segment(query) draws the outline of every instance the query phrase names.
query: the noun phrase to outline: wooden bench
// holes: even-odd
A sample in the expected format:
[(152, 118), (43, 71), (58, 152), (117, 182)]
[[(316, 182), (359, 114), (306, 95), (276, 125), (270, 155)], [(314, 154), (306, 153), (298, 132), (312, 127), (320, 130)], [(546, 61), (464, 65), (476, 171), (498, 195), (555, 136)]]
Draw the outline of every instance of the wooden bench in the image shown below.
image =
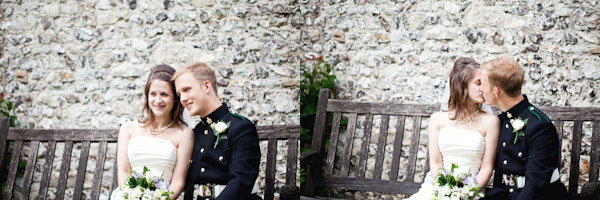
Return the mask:
[[(64, 150), (58, 183), (56, 199), (64, 199), (70, 166), (71, 155), (74, 145), (81, 143), (81, 150), (77, 174), (75, 179), (73, 199), (82, 199), (82, 193), (85, 179), (89, 179), (93, 177), (86, 177), (86, 171), (91, 143), (99, 143), (97, 159), (91, 192), (91, 197), (87, 197), (95, 200), (99, 199), (102, 181), (111, 181), (110, 192), (117, 186), (116, 159), (114, 163), (105, 163), (113, 165), (112, 180), (102, 180), (108, 144), (112, 143), (116, 144), (118, 136), (118, 130), (114, 129), (97, 130), (89, 129), (29, 129), (9, 128), (10, 120), (2, 119), (0, 126), (0, 163), (4, 167), (0, 170), (0, 174), (7, 174), (6, 186), (1, 199), (11, 199), (15, 185), (15, 180), (17, 176), (18, 162), (21, 153), (25, 142), (30, 142), (30, 147), (23, 176), (22, 195), (23, 199), (29, 199), (32, 183), (32, 179), (38, 150), (41, 143), (47, 143), (46, 161), (41, 169), (42, 173), (39, 192), (39, 200), (48, 199), (47, 195), (57, 143), (64, 143)], [(264, 199), (269, 200), (274, 199), (275, 188), (276, 158), (278, 152), (277, 142), (281, 140), (288, 140), (286, 179), (286, 185), (296, 186), (298, 151), (299, 125), (290, 126), (257, 126), (260, 141), (268, 141), (268, 151), (263, 153), (267, 158)], [(11, 157), (11, 161), (8, 169), (4, 169), (10, 142), (14, 142)], [(185, 191), (190, 195), (191, 191)]]
[[(420, 158), (424, 158), (417, 163), (419, 144), (427, 144), (427, 140), (419, 141), (423, 123), (430, 115), (440, 109), (440, 105), (423, 105), (392, 103), (378, 103), (338, 100), (329, 98), (330, 93), (327, 88), (320, 91), (312, 141), (311, 151), (302, 153), (300, 157), (303, 163), (308, 163), (309, 167), (304, 194), (310, 196), (317, 194), (316, 188), (338, 188), (350, 190), (367, 191), (391, 194), (402, 194), (409, 195), (414, 193), (420, 188), (421, 180), (415, 181), (418, 167), (424, 166), (418, 175), (422, 177), (427, 173), (429, 164), (427, 151), (421, 153)], [(577, 195), (580, 176), (580, 160), (582, 136), (582, 125), (591, 121), (593, 125), (591, 144), (588, 182), (597, 182), (600, 151), (600, 108), (540, 107), (553, 121), (557, 129), (561, 148), (565, 122), (573, 124), (572, 145), (570, 151), (570, 168), (568, 182), (568, 191), (573, 195)], [(363, 130), (362, 142), (358, 156), (358, 162), (352, 162), (352, 150), (358, 124)], [(393, 143), (393, 151), (386, 157), (386, 146), (388, 139), (391, 117), (396, 119)], [(374, 165), (373, 169), (367, 169), (370, 140), (376, 140)], [(381, 116), (378, 137), (371, 138), (374, 120), (374, 116)], [(340, 141), (340, 132), (344, 131), (340, 126), (341, 118), (347, 118), (347, 126), (345, 130), (345, 140)], [(382, 174), (385, 158), (388, 162), (391, 156), (391, 162), (388, 166), (387, 180), (382, 178)], [(410, 140), (410, 145), (403, 150), (403, 141), (407, 136)], [(412, 125), (406, 123), (408, 127), (412, 126), (412, 131), (405, 130), (405, 122), (412, 119)], [(401, 166), (400, 161), (403, 157), (407, 158), (409, 164)], [(332, 127), (328, 127), (328, 115), (333, 115)], [(364, 125), (356, 122), (358, 117), (364, 117)], [(326, 135), (329, 135), (329, 147), (325, 149)], [(372, 170), (372, 176), (365, 176), (366, 170)], [(399, 174), (399, 169), (403, 169), (404, 173)], [(339, 153), (338, 146), (343, 146)]]

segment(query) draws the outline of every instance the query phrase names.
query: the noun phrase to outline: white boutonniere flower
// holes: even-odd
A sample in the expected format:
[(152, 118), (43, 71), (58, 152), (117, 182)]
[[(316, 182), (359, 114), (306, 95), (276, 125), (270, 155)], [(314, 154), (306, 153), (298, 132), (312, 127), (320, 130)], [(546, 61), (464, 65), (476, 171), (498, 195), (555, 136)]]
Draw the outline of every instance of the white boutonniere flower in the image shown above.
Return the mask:
[(524, 119), (524, 120), (519, 117), (516, 119), (511, 119), (510, 122), (513, 128), (513, 133), (515, 133), (515, 138), (513, 144), (516, 144), (517, 140), (519, 136), (525, 136), (523, 128), (524, 128), (527, 123), (528, 119)]
[[(217, 138), (215, 142), (214, 148), (215, 150), (220, 140), (225, 139), (227, 139), (227, 135), (226, 134), (222, 134), (230, 127), (230, 122), (224, 123), (226, 122), (220, 121), (216, 122), (218, 123), (211, 123), (210, 127), (211, 127), (215, 136), (217, 136)], [(211, 119), (206, 119), (209, 120)]]

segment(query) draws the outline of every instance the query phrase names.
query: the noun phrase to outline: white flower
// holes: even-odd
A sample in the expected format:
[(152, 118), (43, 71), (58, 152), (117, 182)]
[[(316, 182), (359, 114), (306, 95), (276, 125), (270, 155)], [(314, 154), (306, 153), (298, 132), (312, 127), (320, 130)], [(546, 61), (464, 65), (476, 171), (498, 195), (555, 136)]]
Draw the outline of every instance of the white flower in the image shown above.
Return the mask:
[(138, 186), (134, 187), (136, 188), (131, 189), (128, 193), (129, 195), (128, 194), (128, 199), (140, 199), (142, 196), (143, 195), (142, 188)]
[(523, 128), (525, 124), (524, 123), (521, 119), (517, 119), (513, 121), (512, 120), (511, 124), (514, 130), (518, 130), (517, 131), (522, 129)]
[(453, 200), (460, 200), (460, 197), (458, 193), (453, 193), (450, 195), (450, 199)]
[(157, 190), (159, 189), (155, 190), (154, 190), (152, 194), (152, 199), (159, 199), (161, 197), (162, 191), (163, 190)]
[(228, 127), (226, 123), (221, 121), (217, 123), (214, 127), (215, 131), (219, 133), (223, 133)]

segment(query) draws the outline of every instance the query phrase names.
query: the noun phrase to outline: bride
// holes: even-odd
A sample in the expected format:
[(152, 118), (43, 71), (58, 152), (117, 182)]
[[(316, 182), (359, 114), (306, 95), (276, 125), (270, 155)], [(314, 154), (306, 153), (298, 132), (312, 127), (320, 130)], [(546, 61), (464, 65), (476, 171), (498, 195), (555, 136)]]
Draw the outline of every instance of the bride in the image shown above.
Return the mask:
[(449, 87), (450, 91), (447, 109), (435, 113), (430, 117), (428, 146), (430, 158), (430, 170), (418, 192), (411, 196), (411, 200), (433, 199), (433, 193), (432, 176), (435, 176), (440, 168), (450, 169), (452, 163), (458, 164), (461, 168), (466, 168), (476, 175), (478, 185), (483, 188), (489, 180), (493, 170), (499, 131), (499, 119), (494, 115), (483, 111), (480, 105), (485, 102), (481, 88), (481, 71), (478, 64), (472, 58), (459, 58), (455, 63), (450, 75)]
[[(143, 172), (144, 165), (153, 173), (162, 173), (165, 181), (170, 182), (171, 199), (176, 199), (183, 190), (186, 176), (188, 169), (193, 147), (194, 136), (192, 131), (187, 128), (182, 116), (184, 110), (175, 91), (174, 85), (171, 80), (175, 70), (167, 65), (158, 65), (152, 69), (144, 89), (145, 101), (143, 112), (144, 118), (137, 122), (127, 122), (122, 125), (119, 132), (117, 157), (118, 183), (123, 184), (132, 171)], [(114, 190), (110, 199), (122, 199)]]

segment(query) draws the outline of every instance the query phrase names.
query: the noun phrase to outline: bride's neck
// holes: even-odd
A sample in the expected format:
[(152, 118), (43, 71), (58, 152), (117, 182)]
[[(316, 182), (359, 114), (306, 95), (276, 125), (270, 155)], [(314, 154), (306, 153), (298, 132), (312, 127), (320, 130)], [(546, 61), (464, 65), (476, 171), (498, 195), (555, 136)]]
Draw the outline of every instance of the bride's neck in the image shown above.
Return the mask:
[(152, 124), (153, 128), (161, 128), (167, 126), (173, 121), (170, 116), (165, 116), (161, 117), (155, 116), (155, 117)]

